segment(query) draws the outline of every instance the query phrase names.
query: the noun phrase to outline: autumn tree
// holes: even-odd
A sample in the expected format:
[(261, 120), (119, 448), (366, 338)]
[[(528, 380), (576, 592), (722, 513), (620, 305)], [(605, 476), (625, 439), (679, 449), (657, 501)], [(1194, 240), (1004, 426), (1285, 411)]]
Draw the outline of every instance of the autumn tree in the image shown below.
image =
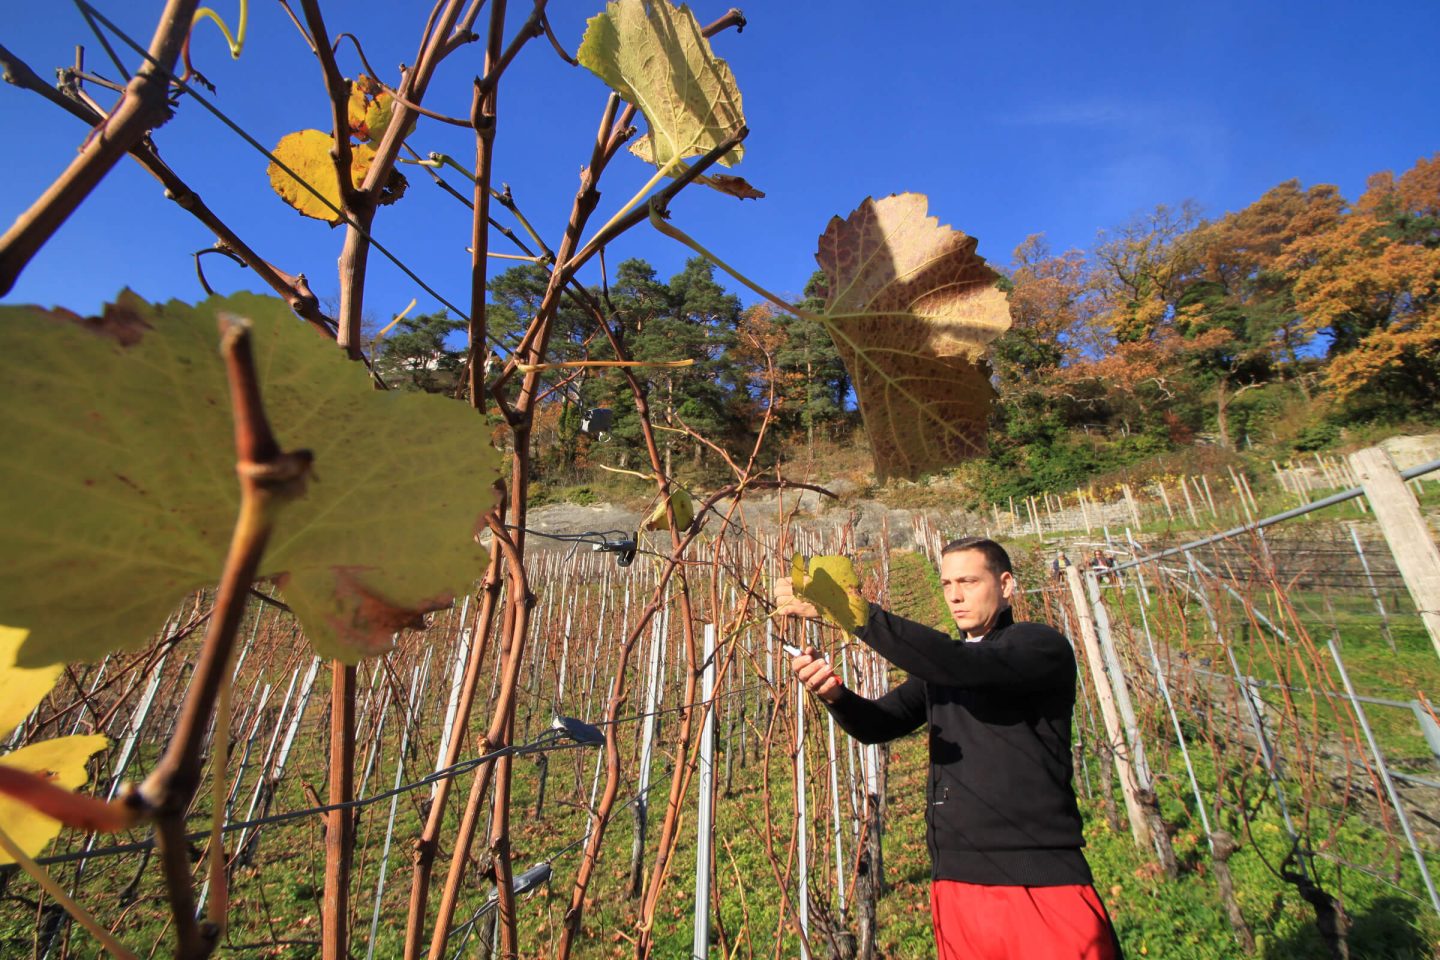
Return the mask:
[(1069, 380), (1066, 368), (1092, 354), (1089, 347), (1096, 335), (1090, 268), (1084, 253), (1075, 250), (1053, 255), (1043, 234), (1033, 234), (1017, 247), (998, 284), (1006, 292), (1013, 325), (993, 342), (990, 353), (999, 397), (991, 416), (991, 454), (984, 465), (972, 469), (992, 497), (1029, 494), (1077, 482), (1099, 465), (1093, 447), (1082, 426), (1098, 417), (1093, 404), (1103, 403), (1103, 392), (1092, 379)]
[(1378, 387), (1380, 399), (1410, 408), (1414, 404), (1430, 405), (1440, 398), (1440, 227), (1440, 154), (1421, 159), (1398, 179), (1388, 171), (1371, 176), (1366, 192), (1325, 230), (1297, 239), (1286, 252), (1283, 263), (1294, 284), (1296, 306), (1310, 329), (1328, 338), (1329, 363), (1325, 381), (1339, 400), (1353, 399), (1363, 388)]
[(1083, 355), (1091, 344), (1094, 297), (1090, 296), (1090, 273), (1083, 252), (1072, 250), (1060, 255), (1052, 254), (1043, 234), (1032, 234), (1015, 249), (1003, 285), (1008, 293), (1013, 326), (993, 343), (992, 358), (1002, 397), (1013, 396), (1020, 392), (1044, 392), (1053, 387), (1055, 376), (1062, 367)]
[(1192, 233), (1200, 222), (1199, 208), (1188, 200), (1175, 207), (1161, 203), (1149, 214), (1138, 216), (1113, 231), (1102, 231), (1093, 254), (1093, 287), (1099, 306), (1096, 323), (1118, 342), (1139, 342), (1155, 335), (1170, 317), (1196, 259)]
[(1102, 231), (1089, 261), (1083, 300), (1086, 309), (1071, 329), (1075, 353), (1057, 372), (1061, 394), (1089, 410), (1094, 418), (1113, 418), (1125, 434), (1159, 428), (1164, 412), (1174, 413), (1179, 378), (1184, 375), (1185, 340), (1175, 325), (1177, 306), (1195, 262), (1192, 235), (1199, 222), (1198, 209), (1189, 201), (1175, 207), (1162, 205), (1112, 231)]
[[(1272, 188), (1248, 207), (1203, 226), (1196, 234), (1196, 281), (1212, 284), (1214, 293), (1257, 319), (1258, 333), (1267, 329), (1273, 335), (1275, 356), (1286, 365), (1280, 371), (1298, 374), (1302, 353), (1313, 334), (1294, 304), (1293, 279), (1284, 268), (1283, 256), (1296, 242), (1331, 228), (1341, 215), (1345, 202), (1334, 185), (1322, 184), (1303, 190), (1299, 181), (1291, 179)], [(1308, 400), (1309, 393), (1303, 376), (1295, 380)]]

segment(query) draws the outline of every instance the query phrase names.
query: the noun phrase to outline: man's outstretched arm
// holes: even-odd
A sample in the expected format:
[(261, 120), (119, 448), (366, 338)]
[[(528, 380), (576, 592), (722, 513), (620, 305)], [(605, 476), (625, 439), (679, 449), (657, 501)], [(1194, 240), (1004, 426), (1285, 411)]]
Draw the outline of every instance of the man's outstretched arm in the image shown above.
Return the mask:
[(790, 661), (792, 669), (805, 687), (826, 704), (835, 720), (848, 735), (865, 744), (887, 742), (914, 731), (927, 718), (923, 682), (912, 677), (877, 699), (864, 698), (845, 687), (827, 660), (811, 646)]
[(959, 641), (942, 632), (911, 621), (872, 605), (868, 621), (856, 635), (892, 664), (932, 684), (948, 686), (1005, 688), (1017, 690), (1039, 690), (1073, 684), (1076, 666), (1073, 651), (1063, 634), (1042, 624), (1021, 624), (1006, 630), (1002, 636), (977, 643)]

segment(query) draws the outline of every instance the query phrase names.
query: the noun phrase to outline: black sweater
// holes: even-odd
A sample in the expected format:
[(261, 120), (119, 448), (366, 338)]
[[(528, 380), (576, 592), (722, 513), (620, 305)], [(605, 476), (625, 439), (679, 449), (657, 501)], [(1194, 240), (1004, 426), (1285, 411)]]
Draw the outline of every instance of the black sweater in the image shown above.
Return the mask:
[(868, 623), (857, 632), (860, 639), (910, 676), (905, 682), (873, 701), (846, 689), (829, 709), (844, 731), (864, 743), (883, 743), (912, 732), (928, 721), (930, 766), (927, 788), (927, 836), (934, 878), (997, 885), (1049, 886), (1092, 883), (1072, 782), (1071, 720), (1075, 699), (1076, 665), (1073, 650), (1064, 635), (1043, 624), (1015, 622), (1007, 609), (985, 639), (968, 643), (872, 606)]

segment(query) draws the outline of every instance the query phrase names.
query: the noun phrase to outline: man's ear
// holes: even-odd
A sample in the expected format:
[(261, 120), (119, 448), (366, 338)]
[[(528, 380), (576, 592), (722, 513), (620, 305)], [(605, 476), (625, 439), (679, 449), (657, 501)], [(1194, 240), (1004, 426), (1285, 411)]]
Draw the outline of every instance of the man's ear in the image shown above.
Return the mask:
[(1002, 596), (1007, 601), (1013, 597), (1016, 589), (1016, 581), (1012, 573), (1007, 571), (1000, 575), (1000, 581)]

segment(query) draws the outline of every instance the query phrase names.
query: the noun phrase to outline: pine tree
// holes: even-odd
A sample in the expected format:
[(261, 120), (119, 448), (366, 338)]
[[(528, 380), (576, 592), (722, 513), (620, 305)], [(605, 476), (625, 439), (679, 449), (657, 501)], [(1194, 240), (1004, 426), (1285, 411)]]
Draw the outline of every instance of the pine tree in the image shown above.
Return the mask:
[(433, 393), (454, 393), (464, 367), (465, 351), (458, 335), (467, 328), (465, 322), (451, 317), (443, 310), (438, 313), (403, 318), (372, 347), (375, 366), (382, 379), (393, 388)]

